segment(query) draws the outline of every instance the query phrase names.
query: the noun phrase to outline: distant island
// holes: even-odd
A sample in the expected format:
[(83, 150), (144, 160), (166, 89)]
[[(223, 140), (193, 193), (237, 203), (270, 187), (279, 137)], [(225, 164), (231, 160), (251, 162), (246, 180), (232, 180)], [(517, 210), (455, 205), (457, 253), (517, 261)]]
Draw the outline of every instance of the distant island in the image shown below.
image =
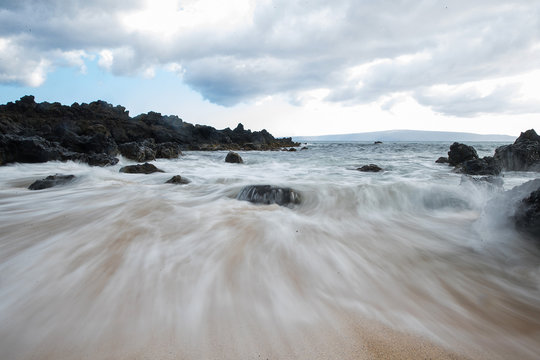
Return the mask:
[(303, 136), (293, 137), (294, 141), (302, 142), (313, 141), (359, 141), (372, 142), (376, 141), (397, 142), (402, 141), (406, 142), (413, 141), (428, 141), (451, 142), (457, 141), (466, 142), (481, 142), (485, 141), (496, 142), (512, 142), (516, 140), (515, 136), (491, 134), (488, 135), (462, 132), (427, 131), (413, 130), (391, 130), (384, 131), (344, 134), (313, 136)]

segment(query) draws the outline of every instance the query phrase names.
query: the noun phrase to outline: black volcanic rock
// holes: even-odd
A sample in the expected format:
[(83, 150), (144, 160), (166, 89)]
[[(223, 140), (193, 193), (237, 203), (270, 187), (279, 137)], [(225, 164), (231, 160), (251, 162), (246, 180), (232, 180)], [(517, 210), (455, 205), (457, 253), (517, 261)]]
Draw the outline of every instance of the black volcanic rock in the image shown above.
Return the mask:
[(148, 174), (156, 172), (164, 172), (163, 170), (159, 169), (152, 164), (148, 163), (144, 163), (144, 164), (131, 165), (123, 167), (119, 170), (120, 172), (127, 173), (137, 173)]
[(251, 185), (243, 188), (238, 195), (236, 199), (247, 201), (258, 204), (277, 204), (281, 206), (299, 204), (301, 201), (301, 197), (299, 193), (292, 189), (267, 185)]
[(176, 175), (167, 181), (166, 182), (166, 183), (175, 184), (187, 184), (191, 182), (187, 179), (179, 175)]
[(499, 163), (492, 157), (485, 157), (481, 159), (472, 159), (466, 161), (461, 164), (460, 172), (470, 175), (499, 175), (502, 169)]
[(454, 166), (459, 165), (468, 160), (479, 159), (478, 155), (474, 147), (463, 144), (455, 142), (450, 146), (450, 150), (448, 153), (448, 161), (450, 165)]
[(368, 164), (370, 165), (365, 165), (359, 168), (357, 168), (358, 171), (367, 172), (379, 172), (383, 170), (382, 168), (377, 165), (373, 164)]
[(439, 163), (444, 163), (448, 164), (449, 162), (448, 157), (440, 157), (434, 162)]
[(225, 162), (230, 163), (243, 163), (243, 160), (239, 154), (231, 151), (226, 155)]
[(529, 196), (523, 199), (519, 204), (517, 208), (514, 216), (515, 220), (516, 228), (520, 230), (528, 233), (534, 236), (540, 241), (540, 187), (538, 189), (529, 194)]
[(26, 96), (15, 102), (0, 105), (0, 165), (12, 162), (44, 162), (52, 160), (69, 160), (86, 161), (93, 164), (103, 164), (101, 153), (113, 159), (120, 151), (124, 156), (137, 161), (146, 161), (155, 158), (177, 158), (183, 149), (216, 150), (236, 150), (240, 149), (259, 150), (269, 150), (300, 145), (289, 138), (276, 139), (265, 130), (252, 132), (246, 129), (240, 124), (234, 129), (217, 130), (213, 127), (186, 123), (176, 116), (164, 116), (154, 111), (131, 118), (123, 106), (114, 106), (103, 101), (96, 101), (89, 104), (74, 104), (68, 107), (59, 103), (35, 103), (34, 96)]
[(501, 165), (504, 170), (517, 171), (540, 171), (540, 136), (536, 133), (534, 129), (530, 129), (520, 134), (520, 135), (512, 145), (499, 146), (495, 151), (494, 159)]
[(73, 181), (76, 177), (73, 175), (67, 175), (58, 174), (54, 175), (48, 176), (44, 179), (38, 180), (31, 184), (27, 189), (34, 190), (40, 190), (60, 185), (66, 184)]

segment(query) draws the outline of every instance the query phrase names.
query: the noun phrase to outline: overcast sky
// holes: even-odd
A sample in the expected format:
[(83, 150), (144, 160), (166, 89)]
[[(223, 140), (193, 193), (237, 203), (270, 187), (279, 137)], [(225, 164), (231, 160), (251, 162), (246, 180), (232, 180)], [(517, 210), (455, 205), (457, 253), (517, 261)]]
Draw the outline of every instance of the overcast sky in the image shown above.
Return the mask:
[(0, 103), (14, 101), (26, 94), (34, 94), (37, 101), (86, 102), (100, 99), (127, 107), (132, 115), (151, 110), (178, 115), (188, 122), (212, 125), (218, 128), (233, 127), (239, 122), (252, 129), (267, 129), (276, 136), (332, 134), (396, 129), (440, 130), (517, 135), (540, 124), (540, 0), (456, 0), (226, 0), (0, 0)]

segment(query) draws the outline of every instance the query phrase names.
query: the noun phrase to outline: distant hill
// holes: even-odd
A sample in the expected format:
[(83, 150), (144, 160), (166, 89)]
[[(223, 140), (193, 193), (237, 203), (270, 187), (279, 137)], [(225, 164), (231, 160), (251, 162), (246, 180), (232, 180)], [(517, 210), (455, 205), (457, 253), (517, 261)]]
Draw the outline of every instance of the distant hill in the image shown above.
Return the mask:
[(487, 135), (481, 134), (458, 132), (429, 131), (407, 130), (390, 130), (388, 131), (367, 132), (361, 133), (345, 134), (314, 136), (303, 136), (293, 137), (294, 141), (302, 142), (311, 141), (376, 141), (390, 142), (403, 141), (430, 141), (451, 142), (455, 141), (462, 142), (480, 142), (484, 141), (505, 142), (511, 143), (515, 141), (516, 137), (507, 135), (501, 135), (491, 134)]

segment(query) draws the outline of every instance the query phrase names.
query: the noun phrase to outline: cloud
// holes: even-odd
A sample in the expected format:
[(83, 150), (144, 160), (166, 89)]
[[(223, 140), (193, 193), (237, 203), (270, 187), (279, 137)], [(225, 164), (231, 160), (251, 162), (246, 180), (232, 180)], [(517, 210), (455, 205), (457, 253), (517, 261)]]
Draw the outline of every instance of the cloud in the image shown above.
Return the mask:
[[(520, 88), (504, 86), (487, 96), (480, 96), (477, 89), (433, 95), (436, 86), (456, 86), (522, 74), (540, 68), (540, 3), (532, 1), (477, 0), (473, 3), (464, 0), (436, 1), (400, 0), (396, 1), (336, 0), (331, 2), (320, 0), (233, 0), (226, 2), (205, 0), (121, 1), (95, 0), (20, 0), (16, 1), (0, 1), (0, 40), (6, 50), (0, 50), (0, 82), (40, 85), (48, 72), (59, 66), (78, 66), (89, 56), (96, 56), (101, 67), (115, 74), (133, 76), (151, 76), (155, 68), (169, 70), (211, 102), (227, 106), (280, 94), (297, 101), (316, 89), (325, 89), (325, 101), (353, 105), (378, 101), (391, 107), (385, 99), (409, 93), (417, 102), (440, 112), (462, 116), (495, 111), (536, 111), (534, 106), (507, 100), (494, 108), (492, 100), (513, 97)], [(468, 104), (453, 112), (451, 105), (459, 100)], [(18, 60), (13, 60), (9, 54), (16, 54)]]

